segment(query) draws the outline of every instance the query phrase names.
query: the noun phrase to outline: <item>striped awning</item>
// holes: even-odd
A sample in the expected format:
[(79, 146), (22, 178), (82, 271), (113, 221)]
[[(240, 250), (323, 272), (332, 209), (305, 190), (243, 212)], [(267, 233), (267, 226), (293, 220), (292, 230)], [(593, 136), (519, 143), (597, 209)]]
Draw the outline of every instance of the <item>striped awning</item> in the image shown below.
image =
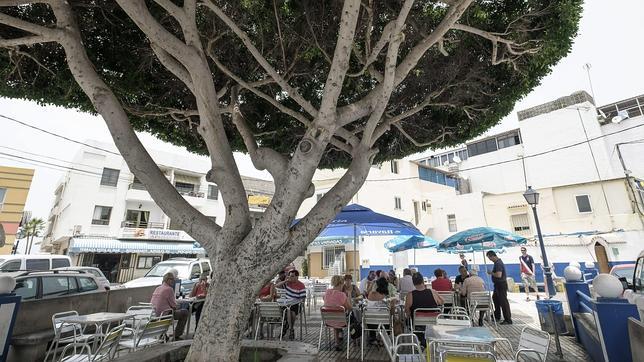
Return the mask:
[(121, 240), (113, 238), (87, 237), (79, 238), (71, 238), (68, 253), (117, 253), (160, 254), (205, 254), (205, 250), (196, 242), (160, 241), (143, 241)]

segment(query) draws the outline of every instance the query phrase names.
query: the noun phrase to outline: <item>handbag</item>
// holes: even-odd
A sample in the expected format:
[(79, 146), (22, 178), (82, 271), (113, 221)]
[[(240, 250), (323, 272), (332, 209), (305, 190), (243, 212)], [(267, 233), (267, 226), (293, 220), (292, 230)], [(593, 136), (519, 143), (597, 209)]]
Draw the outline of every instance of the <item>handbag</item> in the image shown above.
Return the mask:
[(352, 313), (350, 317), (349, 329), (349, 333), (352, 339), (356, 339), (361, 337), (362, 335), (362, 330), (360, 321), (356, 319)]

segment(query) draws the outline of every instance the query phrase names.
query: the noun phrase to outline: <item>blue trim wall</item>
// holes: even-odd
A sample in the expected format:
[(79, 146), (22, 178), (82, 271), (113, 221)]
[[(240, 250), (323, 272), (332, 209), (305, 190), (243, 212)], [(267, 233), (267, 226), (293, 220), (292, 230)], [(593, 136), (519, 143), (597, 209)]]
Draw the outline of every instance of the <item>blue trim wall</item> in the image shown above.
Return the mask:
[[(410, 265), (410, 267), (415, 268), (424, 276), (430, 279), (434, 276), (434, 270), (440, 268), (447, 271), (448, 276), (453, 277), (458, 275), (458, 264), (436, 264), (432, 265)], [(517, 262), (513, 264), (505, 263), (507, 276), (515, 280), (515, 282), (521, 282), (520, 270), (520, 266)], [(388, 271), (393, 269), (393, 265), (373, 265), (368, 268), (361, 268), (361, 279), (367, 276), (370, 270), (381, 270)], [(571, 263), (554, 263), (555, 274), (559, 277), (563, 277), (563, 270)], [(586, 269), (583, 261), (579, 262), (582, 272), (590, 274), (593, 278), (598, 272), (598, 264), (595, 263), (595, 269)], [(537, 264), (536, 276), (537, 282), (543, 282), (543, 271), (540, 264)], [(611, 268), (616, 265), (635, 263), (635, 261), (619, 261), (608, 263)], [(479, 276), (485, 276), (485, 264), (479, 264)], [(486, 268), (491, 269), (492, 267), (491, 263), (488, 263)]]

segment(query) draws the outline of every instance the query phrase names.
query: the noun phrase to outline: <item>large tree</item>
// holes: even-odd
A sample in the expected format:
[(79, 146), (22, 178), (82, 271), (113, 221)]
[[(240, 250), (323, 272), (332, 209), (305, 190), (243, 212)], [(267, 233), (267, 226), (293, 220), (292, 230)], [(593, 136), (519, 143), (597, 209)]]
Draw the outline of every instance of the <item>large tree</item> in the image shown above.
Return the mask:
[[(1, 95), (100, 113), (128, 166), (167, 215), (205, 248), (213, 264), (215, 279), (188, 360), (237, 360), (240, 338), (257, 290), (284, 265), (296, 258), (363, 184), (372, 163), (401, 157), (424, 149), (456, 144), (479, 134), (498, 122), (570, 49), (581, 11), (581, 0), (504, 0), (384, 1), (365, 0), (325, 1), (243, 0), (0, 0), (0, 57)], [(186, 202), (162, 174), (133, 131), (147, 131), (191, 151), (209, 155), (212, 165), (208, 180), (219, 184), (227, 217), (220, 227)], [(260, 221), (251, 228), (247, 199), (232, 153), (237, 150), (247, 152), (256, 168), (270, 172), (276, 185), (275, 195)], [(318, 167), (344, 167), (347, 172), (295, 226), (292, 222), (303, 200), (313, 194), (312, 176)]]

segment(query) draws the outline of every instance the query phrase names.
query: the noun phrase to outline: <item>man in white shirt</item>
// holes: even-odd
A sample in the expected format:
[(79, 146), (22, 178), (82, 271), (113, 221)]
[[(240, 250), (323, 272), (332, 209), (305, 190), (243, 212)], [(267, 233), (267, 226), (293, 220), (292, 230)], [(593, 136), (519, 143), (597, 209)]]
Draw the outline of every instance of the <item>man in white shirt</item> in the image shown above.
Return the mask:
[(410, 292), (414, 290), (415, 290), (412, 279), (412, 273), (410, 269), (406, 267), (403, 271), (403, 277), (399, 279), (399, 282), (398, 289), (401, 294), (401, 295), (405, 295)]
[(363, 279), (360, 281), (360, 285), (359, 286), (360, 292), (364, 294), (369, 292), (369, 290), (368, 285), (376, 279), (375, 271), (371, 270), (373, 271), (369, 271), (368, 275)]
[[(472, 292), (481, 292), (486, 291), (485, 287), (485, 283), (483, 279), (478, 276), (478, 269), (473, 267), (470, 272), (470, 276), (464, 280), (460, 292), (461, 296), (465, 296), (469, 297)], [(485, 315), (485, 311), (479, 311), (479, 326), (483, 326), (483, 319)]]

